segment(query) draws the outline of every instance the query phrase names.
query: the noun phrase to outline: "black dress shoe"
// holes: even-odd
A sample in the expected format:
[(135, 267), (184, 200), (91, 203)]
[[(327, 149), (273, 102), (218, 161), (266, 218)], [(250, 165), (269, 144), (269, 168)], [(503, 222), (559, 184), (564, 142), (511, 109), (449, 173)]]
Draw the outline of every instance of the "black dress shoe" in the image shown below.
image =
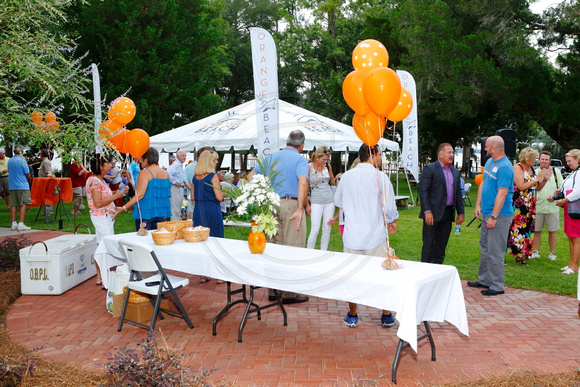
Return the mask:
[(300, 303), (305, 302), (309, 300), (309, 297), (304, 295), (301, 295), (297, 294), (296, 296), (288, 298), (282, 298), (282, 303), (285, 304), (289, 304)]
[(484, 288), (488, 289), (489, 287), (482, 284), (478, 281), (468, 281), (467, 284), (470, 287), (480, 288)]
[(503, 291), (495, 291), (490, 289), (486, 289), (481, 291), (482, 295), (491, 296), (500, 295), (506, 293)]

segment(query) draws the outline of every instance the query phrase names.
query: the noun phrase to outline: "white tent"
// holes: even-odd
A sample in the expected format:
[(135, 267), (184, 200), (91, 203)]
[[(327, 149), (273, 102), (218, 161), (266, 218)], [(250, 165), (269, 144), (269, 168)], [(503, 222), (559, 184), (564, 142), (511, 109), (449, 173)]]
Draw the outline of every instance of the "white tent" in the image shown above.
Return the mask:
[[(210, 146), (219, 151), (246, 151), (257, 144), (256, 115), (255, 101), (253, 100), (233, 108), (189, 124), (151, 137), (151, 146), (161, 151), (172, 152), (179, 150), (193, 151), (205, 146)], [(304, 132), (306, 138), (304, 150), (310, 150), (323, 146), (331, 147), (333, 151), (357, 151), (362, 144), (354, 132), (352, 127), (338, 122), (280, 100), (279, 105), (279, 134), (280, 142), (277, 148), (272, 145), (272, 149), (283, 148), (289, 133), (293, 130), (299, 129)], [(378, 145), (384, 150), (398, 151), (399, 147), (397, 143), (382, 138)]]

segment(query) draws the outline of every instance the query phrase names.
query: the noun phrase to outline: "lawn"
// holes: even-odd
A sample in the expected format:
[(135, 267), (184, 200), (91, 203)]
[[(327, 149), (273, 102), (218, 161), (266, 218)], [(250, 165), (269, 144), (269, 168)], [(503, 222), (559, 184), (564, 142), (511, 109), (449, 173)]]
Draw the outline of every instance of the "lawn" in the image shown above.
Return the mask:
[[(548, 261), (547, 231), (543, 233), (542, 244), (540, 251), (542, 258), (529, 260), (530, 268), (515, 264), (513, 257), (506, 255), (506, 286), (569, 296), (576, 296), (577, 288), (577, 275), (561, 275), (559, 269), (567, 264), (569, 256), (568, 240), (563, 231), (563, 224), (558, 234), (558, 243), (556, 253), (559, 259), (555, 261)], [(458, 269), (460, 277), (465, 280), (477, 280), (479, 261), (479, 221), (475, 220), (468, 228), (467, 224), (473, 219), (473, 207), (466, 207), (466, 220), (461, 229), (460, 235), (451, 234), (444, 264), (453, 265)], [(390, 236), (390, 245), (396, 250), (396, 254), (400, 259), (419, 261), (422, 243), (421, 238), (422, 222), (418, 217), (420, 207), (412, 207), (408, 209), (399, 209), (398, 232)], [(64, 203), (70, 219), (62, 222), (62, 231), (74, 232), (76, 225), (85, 224), (93, 234), (94, 230), (87, 209), (75, 218), (70, 214), (71, 203)], [(59, 230), (59, 221), (46, 221), (41, 216), (35, 221), (39, 208), (31, 208), (25, 219), (25, 224), (35, 229), (48, 230)], [(123, 213), (116, 220), (115, 229), (117, 233), (131, 232), (135, 231), (133, 218), (127, 213)], [(249, 232), (249, 228), (237, 227), (225, 227), (225, 237), (236, 239), (246, 239)], [(333, 251), (342, 251), (341, 237), (337, 227), (333, 227), (329, 249)], [(4, 205), (0, 205), (1, 227), (10, 227), (10, 216)], [(399, 181), (399, 195), (409, 195), (409, 191), (404, 180)], [(472, 204), (475, 204), (476, 186), (471, 191)], [(78, 233), (87, 233), (87, 228), (82, 225), (78, 227)], [(413, 187), (413, 196), (417, 201), (417, 189)], [(310, 229), (310, 219), (307, 218), (308, 230)]]

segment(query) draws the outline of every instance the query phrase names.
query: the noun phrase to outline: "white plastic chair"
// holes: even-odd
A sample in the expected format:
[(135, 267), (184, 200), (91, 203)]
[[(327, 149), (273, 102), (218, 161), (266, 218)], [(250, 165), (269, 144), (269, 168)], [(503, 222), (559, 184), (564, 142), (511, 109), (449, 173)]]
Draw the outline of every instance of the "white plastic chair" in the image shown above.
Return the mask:
[(465, 183), (464, 188), (463, 196), (464, 202), (464, 203), (466, 206), (468, 201), (469, 202), (469, 206), (473, 206), (472, 205), (469, 195), (469, 192), (472, 185), (471, 183)]
[[(127, 264), (130, 271), (130, 275), (126, 294), (118, 328), (121, 332), (124, 321), (128, 321), (149, 329), (148, 340), (150, 339), (154, 331), (155, 325), (157, 318), (163, 319), (162, 311), (169, 314), (183, 317), (190, 328), (194, 328), (180, 300), (175, 291), (189, 284), (189, 280), (186, 278), (178, 277), (166, 274), (158, 260), (157, 256), (151, 247), (145, 244), (120, 239), (119, 244), (127, 259)], [(150, 301), (154, 305), (154, 309), (150, 325), (145, 324), (124, 318), (126, 311), (130, 293), (132, 290), (141, 292), (149, 295)], [(169, 309), (160, 308), (161, 296), (168, 293), (171, 293), (179, 309), (179, 312), (168, 310)]]

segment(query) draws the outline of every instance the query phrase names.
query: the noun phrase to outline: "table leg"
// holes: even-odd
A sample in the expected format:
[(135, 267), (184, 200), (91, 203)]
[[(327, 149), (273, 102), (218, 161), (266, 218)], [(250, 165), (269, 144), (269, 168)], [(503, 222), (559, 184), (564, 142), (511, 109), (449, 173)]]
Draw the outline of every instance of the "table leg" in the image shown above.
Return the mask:
[[(405, 343), (401, 338), (398, 344), (397, 349), (393, 363), (392, 368), (392, 381), (395, 385), (397, 383), (396, 378), (396, 374), (400, 359), (401, 351), (409, 347), (410, 347), (409, 343)], [(426, 333), (417, 339), (418, 344), (422, 339), (428, 338), (430, 343), (432, 353), (431, 360), (436, 362), (436, 350), (435, 345), (430, 328), (427, 321), (423, 321), (426, 331)]]
[[(254, 292), (255, 289), (259, 289), (260, 287), (250, 285), (250, 295), (247, 299), (246, 292), (246, 285), (242, 285), (241, 289), (231, 290), (231, 282), (227, 282), (227, 300), (226, 305), (215, 317), (212, 324), (212, 333), (214, 336), (218, 333), (216, 327), (218, 322), (230, 308), (239, 303), (245, 303), (246, 307), (239, 326), (238, 333), (238, 342), (242, 342), (242, 333), (247, 317), (249, 313), (257, 312), (258, 320), (261, 320), (261, 311), (274, 306), (279, 306), (283, 314), (284, 320), (284, 326), (287, 326), (287, 314), (283, 305), (280, 292), (276, 290), (277, 301), (273, 303), (262, 306), (260, 306), (253, 302)], [(242, 293), (242, 299), (232, 302), (232, 294)]]

